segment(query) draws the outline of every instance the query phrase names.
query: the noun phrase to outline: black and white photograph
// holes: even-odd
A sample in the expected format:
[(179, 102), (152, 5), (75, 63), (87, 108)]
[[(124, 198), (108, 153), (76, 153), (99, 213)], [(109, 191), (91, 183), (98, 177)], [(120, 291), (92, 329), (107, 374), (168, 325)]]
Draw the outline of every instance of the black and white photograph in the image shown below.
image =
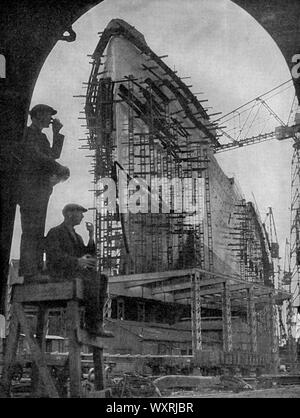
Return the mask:
[(12, 0), (0, 5), (0, 398), (102, 398), (105, 413), (139, 415), (152, 413), (199, 414), (199, 398), (300, 398), (300, 0)]

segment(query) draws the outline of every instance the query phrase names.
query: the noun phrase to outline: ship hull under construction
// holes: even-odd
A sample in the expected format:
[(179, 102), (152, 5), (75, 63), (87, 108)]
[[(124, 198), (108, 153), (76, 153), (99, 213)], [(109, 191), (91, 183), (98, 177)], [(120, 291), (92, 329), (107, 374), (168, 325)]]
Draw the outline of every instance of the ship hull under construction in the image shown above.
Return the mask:
[[(113, 35), (95, 51), (95, 62), (90, 81), (86, 108), (91, 146), (96, 148), (95, 175), (96, 185), (103, 186), (102, 179), (106, 177), (121, 178), (129, 177), (132, 181), (118, 182), (119, 203), (117, 212), (126, 212), (110, 218), (115, 228), (120, 227), (119, 235), (109, 229), (109, 209), (101, 218), (102, 223), (99, 252), (103, 266), (121, 273), (140, 273), (197, 266), (211, 271), (240, 275), (242, 271), (253, 281), (262, 283), (268, 273), (262, 256), (268, 261), (269, 254), (264, 248), (262, 227), (252, 205), (246, 204), (233, 179), (229, 179), (223, 172), (213, 154), (213, 146), (218, 144), (214, 125), (197, 99), (174, 73), (157, 57), (151, 59), (134, 40), (147, 47), (141, 35), (122, 21), (114, 21), (104, 33), (101, 39), (113, 28), (124, 28), (124, 34), (119, 36)], [(142, 177), (146, 185), (140, 184), (140, 207), (131, 208), (130, 204), (134, 199), (134, 187)], [(154, 183), (159, 179), (165, 179), (168, 189), (166, 193), (156, 193), (157, 201), (153, 198)], [(97, 200), (99, 212), (105, 212), (103, 201)], [(101, 46), (106, 56), (101, 63), (99, 57)], [(252, 241), (252, 248), (247, 248), (247, 239)], [(185, 204), (192, 206), (190, 211), (186, 209)], [(122, 230), (120, 217), (125, 222)], [(138, 213), (131, 213), (133, 208)]]
[[(254, 355), (247, 365), (274, 364), (274, 356), (278, 352), (274, 309), (286, 296), (275, 291), (272, 285), (272, 261), (265, 230), (252, 203), (245, 201), (234, 180), (225, 175), (214, 156), (214, 150), (220, 146), (217, 133), (218, 125), (212, 121), (201, 103), (184, 82), (148, 46), (142, 34), (125, 22), (115, 18), (106, 28), (93, 55), (93, 66), (88, 85), (85, 109), (89, 131), (88, 144), (95, 153), (94, 169), (97, 246), (99, 268), (110, 274), (110, 303), (108, 311), (108, 325), (119, 335), (124, 335), (108, 344), (110, 353), (134, 353), (126, 342), (135, 337), (135, 348), (143, 333), (133, 329), (142, 324), (156, 328), (157, 334), (148, 348), (150, 354), (158, 354), (160, 345), (169, 345), (168, 354), (175, 354), (170, 347), (176, 346), (181, 353), (199, 354), (213, 347), (219, 353), (230, 353), (236, 350)], [(168, 332), (159, 331), (158, 322), (170, 325)], [(184, 326), (190, 335), (180, 342)], [(170, 334), (177, 330), (177, 338)], [(225, 361), (221, 355), (218, 362)]]

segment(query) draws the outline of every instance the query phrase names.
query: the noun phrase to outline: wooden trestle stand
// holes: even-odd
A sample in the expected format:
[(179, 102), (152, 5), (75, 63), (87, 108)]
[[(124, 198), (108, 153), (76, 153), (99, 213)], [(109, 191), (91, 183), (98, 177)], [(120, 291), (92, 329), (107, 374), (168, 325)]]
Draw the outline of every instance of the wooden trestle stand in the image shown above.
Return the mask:
[[(5, 352), (1, 386), (4, 396), (10, 396), (11, 386), (20, 332), (24, 334), (31, 352), (33, 368), (32, 384), (36, 394), (40, 393), (39, 387), (43, 387), (43, 396), (54, 398), (60, 397), (59, 391), (48, 367), (45, 358), (45, 342), (48, 312), (50, 308), (66, 308), (67, 316), (66, 326), (69, 345), (68, 367), (69, 371), (70, 392), (69, 396), (73, 398), (83, 397), (81, 382), (82, 373), (81, 368), (81, 345), (93, 346), (93, 356), (95, 375), (95, 393), (100, 397), (105, 397), (110, 392), (104, 388), (103, 342), (101, 337), (91, 337), (85, 330), (80, 327), (80, 308), (83, 304), (83, 282), (80, 278), (71, 281), (40, 284), (14, 285), (13, 291), (10, 323)], [(38, 311), (37, 316), (36, 338), (32, 333), (24, 310), (25, 306), (36, 307)]]

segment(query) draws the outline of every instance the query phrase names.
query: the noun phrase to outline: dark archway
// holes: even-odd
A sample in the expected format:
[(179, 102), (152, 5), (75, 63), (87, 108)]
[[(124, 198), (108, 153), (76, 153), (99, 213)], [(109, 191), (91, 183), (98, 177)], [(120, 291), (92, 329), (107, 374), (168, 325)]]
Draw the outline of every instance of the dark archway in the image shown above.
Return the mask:
[[(300, 4), (298, 0), (289, 0), (285, 1), (277, 0), (267, 0), (263, 1), (255, 0), (230, 0), (232, 1), (241, 7), (257, 20), (260, 25), (268, 32), (277, 44), (281, 51), (287, 63), (290, 70), (291, 70), (295, 64), (293, 61), (293, 57), (300, 52), (300, 43), (299, 45), (300, 29), (299, 23), (300, 17)], [(294, 83), (298, 100), (300, 97), (300, 77), (294, 79)]]
[[(72, 25), (79, 17), (104, 0), (49, 0), (45, 2), (41, 0), (11, 0), (1, 9), (0, 20), (0, 52), (6, 58), (6, 78), (0, 78), (1, 93), (0, 102), (0, 113), (1, 117), (0, 130), (0, 274), (0, 296), (4, 294), (3, 287), (6, 280), (13, 229), (15, 210), (14, 191), (18, 166), (15, 150), (17, 144), (21, 141), (34, 86), (43, 64), (57, 41), (62, 39), (66, 41), (75, 41), (76, 35), (72, 30)], [(244, 9), (256, 19), (269, 33), (278, 45), (291, 71), (295, 63), (291, 60), (295, 54), (300, 53), (298, 42), (299, 36), (300, 4), (298, 0), (270, 0), (266, 1), (256, 0), (232, 0), (236, 4)], [(297, 97), (300, 98), (300, 79), (294, 79)]]

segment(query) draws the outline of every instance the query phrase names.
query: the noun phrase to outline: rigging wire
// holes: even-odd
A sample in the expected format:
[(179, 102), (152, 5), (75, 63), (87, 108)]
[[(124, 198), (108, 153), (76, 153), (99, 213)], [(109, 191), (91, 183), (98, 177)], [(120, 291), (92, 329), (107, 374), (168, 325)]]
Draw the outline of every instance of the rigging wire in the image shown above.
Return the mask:
[[(215, 120), (215, 122), (221, 120), (246, 106), (251, 103), (257, 100), (258, 98), (257, 96), (256, 98), (251, 100), (245, 104), (226, 114)], [(282, 83), (278, 86), (259, 96), (261, 98), (285, 85), (290, 82), (294, 80), (292, 78), (286, 81), (287, 82)]]
[[(251, 111), (254, 107), (258, 106), (258, 102), (262, 103), (260, 99), (269, 93), (265, 93), (257, 98), (245, 104), (225, 115), (214, 121), (215, 122), (221, 120), (223, 124), (230, 122), (236, 118), (236, 115), (239, 115), (239, 117), (245, 113)], [(266, 99), (264, 99), (269, 101), (269, 100), (286, 91), (292, 87), (293, 87), (292, 83), (290, 86), (286, 87), (280, 91), (277, 92), (272, 95)], [(225, 119), (227, 116), (231, 116), (229, 118)], [(252, 104), (252, 107), (247, 105)], [(280, 86), (276, 87), (279, 88)], [(270, 90), (273, 91), (274, 89)]]

